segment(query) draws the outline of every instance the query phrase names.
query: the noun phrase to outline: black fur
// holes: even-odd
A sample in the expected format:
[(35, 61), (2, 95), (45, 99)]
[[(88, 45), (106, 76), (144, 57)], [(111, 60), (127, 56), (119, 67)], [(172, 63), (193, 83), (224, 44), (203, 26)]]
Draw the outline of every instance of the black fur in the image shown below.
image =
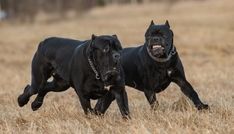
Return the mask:
[[(156, 97), (156, 93), (158, 93), (166, 89), (172, 81), (180, 87), (182, 92), (188, 97), (190, 98), (197, 108), (199, 110), (204, 109), (208, 109), (208, 105), (202, 103), (198, 96), (198, 95), (191, 85), (186, 79), (184, 71), (183, 66), (180, 59), (175, 47), (173, 43), (173, 33), (168, 22), (162, 25), (155, 25), (153, 20), (150, 25), (145, 34), (145, 44), (141, 46), (128, 48), (123, 49), (121, 54), (122, 64), (125, 74), (125, 84), (138, 90), (143, 91), (146, 97), (152, 108), (155, 108), (158, 104)], [(104, 113), (110, 104), (114, 99), (114, 97), (110, 95), (106, 100), (103, 98), (99, 99), (95, 109), (103, 113)], [(155, 45), (157, 47), (152, 47)]]
[[(97, 36), (93, 35), (91, 40), (81, 41), (69, 39), (60, 38), (52, 37), (54, 38), (49, 38), (40, 43), (32, 61), (31, 84), (26, 86), (23, 93), (18, 98), (18, 103), (20, 107), (21, 107), (28, 103), (29, 100), (32, 95), (37, 94), (36, 99), (31, 103), (32, 110), (36, 110), (41, 107), (44, 98), (47, 93), (51, 91), (58, 92), (66, 90), (70, 87), (74, 88), (80, 100), (83, 109), (86, 114), (93, 111), (90, 104), (90, 99), (97, 99), (102, 97), (109, 92), (105, 87), (110, 85), (110, 90), (112, 91), (112, 95), (116, 98), (118, 105), (123, 117), (127, 117), (129, 114), (127, 95), (124, 86), (125, 85), (124, 78), (123, 70), (120, 64), (120, 51), (122, 48), (120, 43), (116, 35), (110, 36)], [(48, 83), (47, 79), (53, 76), (53, 81)], [(96, 68), (97, 74), (94, 73)], [(91, 68), (93, 64), (94, 69)], [(88, 59), (90, 59), (90, 63)]]

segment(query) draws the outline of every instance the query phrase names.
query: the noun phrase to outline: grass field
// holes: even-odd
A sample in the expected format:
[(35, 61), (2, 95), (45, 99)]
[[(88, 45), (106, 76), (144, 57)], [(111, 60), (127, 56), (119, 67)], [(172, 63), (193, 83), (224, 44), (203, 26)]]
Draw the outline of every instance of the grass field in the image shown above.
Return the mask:
[[(124, 5), (126, 6), (113, 5), (103, 8), (96, 8), (87, 13), (87, 14), (76, 19), (71, 19), (53, 23), (47, 23), (43, 21), (39, 21), (34, 24), (16, 24), (0, 23), (0, 72), (1, 76), (0, 83), (0, 133), (49, 133), (132, 133), (148, 134), (153, 133), (176, 133), (180, 134), (187, 133), (234, 134), (234, 55), (234, 1), (230, 0), (209, 0), (205, 1), (197, 1), (181, 2), (170, 5), (162, 3), (147, 4), (141, 5)], [(31, 60), (39, 42), (47, 37), (54, 36), (60, 36), (70, 38), (85, 39), (89, 39), (92, 33), (99, 35), (102, 34), (117, 34), (124, 47), (132, 46), (136, 46), (144, 43), (144, 33), (149, 24), (152, 19), (157, 23), (164, 23), (168, 18), (175, 35), (175, 44), (180, 55), (185, 68), (187, 78), (192, 84), (202, 100), (210, 105), (210, 110), (200, 112), (196, 110), (191, 102), (182, 94), (180, 90), (175, 84), (171, 84), (165, 91), (157, 95), (159, 103), (159, 107), (156, 111), (152, 111), (143, 93), (127, 87), (130, 108), (132, 119), (128, 121), (122, 120), (118, 107), (114, 101), (103, 118), (91, 115), (85, 116), (79, 102), (78, 98), (73, 89), (70, 89), (65, 92), (57, 93), (49, 93), (45, 98), (44, 104), (38, 111), (34, 112), (31, 109), (31, 103), (35, 96), (32, 97), (28, 105), (20, 109), (17, 104), (17, 96), (21, 93), (26, 84), (30, 82), (30, 71)], [(91, 102), (94, 106), (95, 101)]]

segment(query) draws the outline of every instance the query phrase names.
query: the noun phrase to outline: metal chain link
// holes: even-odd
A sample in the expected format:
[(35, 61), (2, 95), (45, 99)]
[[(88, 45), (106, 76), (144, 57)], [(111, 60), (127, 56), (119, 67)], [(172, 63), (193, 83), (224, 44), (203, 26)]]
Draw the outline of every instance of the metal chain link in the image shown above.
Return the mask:
[(97, 80), (101, 79), (100, 78), (100, 77), (95, 67), (94, 66), (94, 65), (90, 58), (88, 58), (88, 63), (89, 61), (90, 66), (95, 74)]
[(172, 54), (172, 56), (176, 54), (177, 52), (175, 50), (174, 44), (173, 47), (170, 53), (171, 56)]

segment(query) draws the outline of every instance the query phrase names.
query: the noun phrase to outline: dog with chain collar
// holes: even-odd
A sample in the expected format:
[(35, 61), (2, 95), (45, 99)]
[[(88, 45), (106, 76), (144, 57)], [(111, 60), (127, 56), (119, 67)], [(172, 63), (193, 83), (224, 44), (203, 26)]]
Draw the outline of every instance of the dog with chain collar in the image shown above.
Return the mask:
[[(31, 105), (33, 111), (34, 111), (41, 107), (43, 103), (44, 98), (47, 93), (51, 91), (58, 92), (67, 90), (70, 87), (74, 88), (78, 96), (83, 109), (86, 114), (90, 112), (94, 112), (91, 107), (90, 100), (93, 99), (97, 99), (103, 97), (107, 92), (112, 94), (116, 99), (121, 113), (124, 118), (129, 118), (129, 112), (127, 94), (125, 90), (125, 84), (123, 70), (120, 64), (120, 51), (122, 48), (119, 40), (115, 34), (111, 36), (107, 35), (98, 36), (92, 35), (92, 40), (81, 41), (69, 39), (53, 37), (45, 40), (40, 43), (32, 61), (31, 81), (31, 85), (27, 85), (24, 90), (22, 94), (18, 97), (18, 103), (20, 107), (21, 107), (28, 103), (29, 100), (32, 95), (37, 94), (37, 96)], [(46, 81), (51, 77), (54, 79), (50, 82)], [(110, 86), (109, 90), (106, 89), (106, 86)]]
[[(198, 95), (191, 85), (186, 79), (182, 63), (177, 52), (173, 42), (173, 33), (171, 29), (168, 21), (162, 25), (155, 25), (153, 21), (152, 21), (145, 34), (145, 44), (141, 46), (137, 47), (125, 48), (122, 50), (121, 57), (122, 61), (121, 63), (123, 67), (125, 75), (125, 84), (138, 90), (143, 91), (148, 101), (153, 109), (158, 106), (158, 102), (156, 98), (156, 94), (166, 89), (172, 81), (180, 87), (182, 92), (192, 101), (198, 110), (208, 109), (208, 105), (203, 103), (200, 99)], [(98, 100), (98, 102), (95, 109), (103, 114), (114, 99), (113, 95), (109, 93), (109, 96), (106, 96)]]

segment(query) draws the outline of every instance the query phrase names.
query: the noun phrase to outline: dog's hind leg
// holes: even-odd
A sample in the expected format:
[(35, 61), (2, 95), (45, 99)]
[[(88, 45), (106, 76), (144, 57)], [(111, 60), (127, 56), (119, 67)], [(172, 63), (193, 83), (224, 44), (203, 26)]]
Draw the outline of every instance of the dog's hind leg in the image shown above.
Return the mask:
[(43, 103), (44, 98), (47, 93), (51, 91), (58, 92), (64, 91), (68, 89), (71, 86), (68, 83), (57, 75), (55, 75), (53, 81), (51, 82), (47, 82), (44, 87), (44, 88), (39, 90), (38, 93), (38, 94), (34, 101), (32, 102), (31, 107), (33, 111), (34, 111), (41, 107)]
[(32, 90), (30, 85), (27, 85), (24, 90), (23, 94), (21, 94), (18, 98), (18, 104), (21, 108), (22, 107), (26, 104), (27, 104), (30, 98), (30, 96), (28, 92), (31, 90)]
[(38, 77), (35, 79), (35, 78), (32, 74), (32, 80), (31, 85), (27, 85), (24, 90), (23, 94), (21, 94), (18, 98), (18, 103), (20, 107), (21, 107), (28, 103), (29, 100), (31, 96), (37, 93), (40, 88), (43, 88), (44, 84), (44, 80), (42, 78)]
[(42, 64), (40, 63), (38, 58), (38, 54), (36, 53), (34, 56), (32, 63), (31, 80), (31, 85), (27, 85), (24, 90), (23, 94), (21, 94), (18, 98), (18, 103), (20, 107), (21, 107), (28, 103), (29, 100), (31, 96), (37, 93), (39, 88), (43, 87), (44, 83), (45, 79), (44, 81), (43, 70), (40, 68), (42, 68)]

